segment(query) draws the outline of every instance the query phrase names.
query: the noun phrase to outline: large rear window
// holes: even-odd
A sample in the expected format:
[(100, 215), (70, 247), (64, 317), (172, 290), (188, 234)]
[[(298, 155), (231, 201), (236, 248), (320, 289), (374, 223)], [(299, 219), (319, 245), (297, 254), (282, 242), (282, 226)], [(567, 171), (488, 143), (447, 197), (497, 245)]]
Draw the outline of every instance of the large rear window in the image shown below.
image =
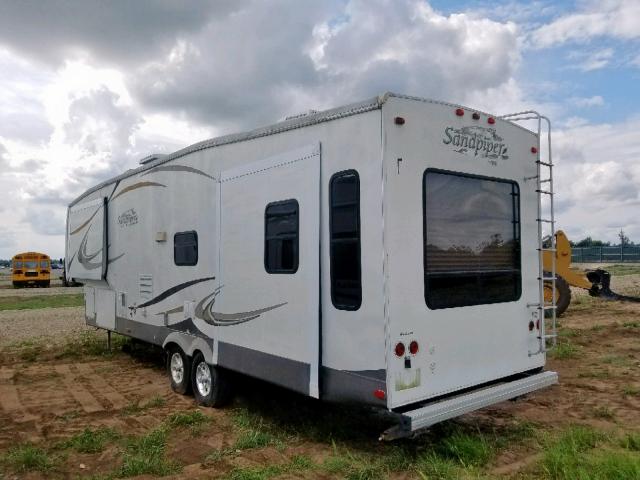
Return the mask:
[(427, 169), (423, 178), (424, 226), (424, 255), (425, 299), (429, 308), (436, 309), (515, 301), (521, 296), (520, 248), (519, 188), (515, 182), (505, 180)]

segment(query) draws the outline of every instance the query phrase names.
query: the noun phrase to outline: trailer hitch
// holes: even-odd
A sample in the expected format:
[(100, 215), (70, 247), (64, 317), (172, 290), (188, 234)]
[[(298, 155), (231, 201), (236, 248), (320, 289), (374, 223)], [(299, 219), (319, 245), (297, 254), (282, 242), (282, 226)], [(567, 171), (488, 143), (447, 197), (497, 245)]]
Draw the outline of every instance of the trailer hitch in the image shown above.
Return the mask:
[(587, 279), (592, 283), (589, 293), (591, 296), (603, 298), (609, 300), (616, 300), (632, 302), (640, 302), (640, 297), (634, 297), (617, 294), (610, 289), (610, 284), (611, 274), (605, 270), (599, 269), (594, 270), (590, 270), (586, 272)]

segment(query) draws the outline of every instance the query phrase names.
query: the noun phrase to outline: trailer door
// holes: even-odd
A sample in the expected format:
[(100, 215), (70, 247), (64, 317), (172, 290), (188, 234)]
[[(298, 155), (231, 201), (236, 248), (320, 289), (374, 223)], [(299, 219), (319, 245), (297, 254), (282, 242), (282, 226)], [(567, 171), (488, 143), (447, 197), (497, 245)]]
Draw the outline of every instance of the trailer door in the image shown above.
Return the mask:
[(318, 398), (319, 326), (319, 244), (320, 148), (317, 144), (222, 172), (221, 177), (219, 222), (220, 236), (218, 292), (213, 311), (216, 345), (214, 359), (221, 366), (269, 381)]

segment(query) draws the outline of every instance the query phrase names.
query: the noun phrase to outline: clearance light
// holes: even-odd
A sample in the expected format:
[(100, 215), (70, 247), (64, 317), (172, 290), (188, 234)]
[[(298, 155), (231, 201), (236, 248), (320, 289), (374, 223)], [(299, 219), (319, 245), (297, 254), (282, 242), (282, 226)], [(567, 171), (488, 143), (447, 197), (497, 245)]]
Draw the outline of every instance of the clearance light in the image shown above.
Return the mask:
[(396, 356), (400, 357), (404, 356), (405, 352), (405, 346), (402, 342), (398, 342), (396, 346), (395, 347), (395, 352)]
[(489, 117), (487, 120), (488, 123), (491, 124), (495, 124), (495, 119), (493, 117)]
[(540, 330), (540, 320), (538, 320), (540, 319), (536, 320), (536, 329), (539, 330)]
[(534, 146), (535, 147), (531, 147), (531, 152), (532, 154), (536, 154), (538, 151), (538, 149)]
[(403, 117), (399, 117), (399, 116), (394, 118), (394, 123), (397, 125), (404, 125), (405, 123), (405, 119)]
[(381, 400), (383, 400), (386, 398), (386, 394), (384, 390), (378, 389), (373, 392), (373, 395), (377, 398)]
[(464, 114), (464, 110), (461, 108), (457, 108), (455, 112), (457, 116), (463, 116)]
[(480, 118), (480, 117), (479, 113), (475, 112), (472, 114), (472, 118), (475, 120), (479, 120)]
[(419, 346), (418, 342), (414, 340), (414, 341), (411, 342), (409, 346), (409, 350), (412, 355), (416, 355), (417, 354), (419, 350)]

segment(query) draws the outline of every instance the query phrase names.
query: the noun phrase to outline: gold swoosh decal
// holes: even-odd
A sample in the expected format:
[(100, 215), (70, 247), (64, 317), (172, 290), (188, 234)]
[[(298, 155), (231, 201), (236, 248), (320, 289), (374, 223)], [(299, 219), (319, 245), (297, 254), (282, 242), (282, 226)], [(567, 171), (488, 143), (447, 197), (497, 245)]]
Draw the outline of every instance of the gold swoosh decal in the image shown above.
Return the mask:
[(111, 200), (114, 200), (120, 196), (133, 190), (146, 187), (156, 186), (163, 187), (167, 186), (156, 182), (144, 181), (143, 182), (139, 182), (124, 188), (114, 196)]

